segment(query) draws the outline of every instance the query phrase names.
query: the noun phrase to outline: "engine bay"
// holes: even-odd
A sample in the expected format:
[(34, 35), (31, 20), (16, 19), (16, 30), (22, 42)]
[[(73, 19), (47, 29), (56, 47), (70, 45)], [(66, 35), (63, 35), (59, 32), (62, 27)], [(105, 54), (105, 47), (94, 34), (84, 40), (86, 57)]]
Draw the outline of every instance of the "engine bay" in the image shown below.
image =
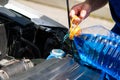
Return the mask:
[[(35, 24), (40, 21), (38, 20), (40, 19), (36, 19), (33, 21), (32, 22), (30, 18), (23, 15), (22, 14), (10, 9), (8, 9), (4, 7), (0, 7), (0, 80), (47, 80), (51, 79), (52, 80), (66, 80), (69, 76), (69, 79), (74, 80), (77, 78), (79, 78), (77, 80), (82, 80), (88, 79), (93, 80), (98, 80), (101, 76), (99, 71), (97, 70), (89, 67), (91, 69), (84, 68), (83, 65), (79, 65), (76, 61), (80, 59), (77, 56), (76, 51), (73, 52), (72, 46), (73, 47), (72, 43), (68, 38), (65, 42), (64, 40), (64, 36), (67, 34), (68, 30), (65, 26), (60, 25), (56, 26), (44, 25), (40, 24), (42, 25)], [(47, 60), (46, 59), (50, 54), (50, 52), (54, 49), (62, 49), (66, 54), (63, 59), (59, 59)], [(52, 20), (46, 16), (42, 16), (44, 17), (52, 22)], [(84, 76), (82, 77), (79, 75), (83, 74)], [(91, 77), (94, 73), (95, 77)], [(77, 59), (74, 58), (75, 55)], [(83, 70), (79, 72), (78, 73), (79, 70)], [(74, 78), (74, 79), (71, 79), (71, 77)], [(67, 76), (62, 76), (65, 75)], [(73, 73), (74, 71), (74, 75)]]
[[(30, 67), (33, 67), (33, 65), (37, 65), (29, 60), (37, 59), (40, 59), (45, 60), (48, 56), (49, 55), (51, 50), (54, 49), (58, 48), (62, 49), (64, 46), (62, 42), (63, 41), (63, 37), (66, 33), (67, 32), (67, 28), (63, 27), (56, 26), (56, 27), (41, 25), (37, 25), (34, 23), (28, 18), (12, 10), (8, 9), (4, 7), (0, 7), (0, 43), (0, 65), (2, 70), (3, 70), (2, 67), (14, 66), (13, 69), (13, 74), (11, 71), (9, 75), (9, 76), (8, 75), (5, 77), (8, 77), (11, 75), (15, 74), (23, 70), (17, 70), (19, 71), (15, 72), (14, 71), (14, 69), (26, 69)], [(26, 66), (20, 66), (19, 67), (18, 65), (22, 63)], [(4, 79), (5, 76), (3, 74), (2, 76), (0, 77)], [(5, 70), (3, 71), (0, 72), (2, 73), (6, 73)], [(24, 62), (29, 64), (27, 64), (25, 65)], [(17, 66), (18, 66), (18, 67), (14, 67)], [(30, 65), (29, 63), (30, 61)], [(28, 65), (30, 66), (27, 66)]]

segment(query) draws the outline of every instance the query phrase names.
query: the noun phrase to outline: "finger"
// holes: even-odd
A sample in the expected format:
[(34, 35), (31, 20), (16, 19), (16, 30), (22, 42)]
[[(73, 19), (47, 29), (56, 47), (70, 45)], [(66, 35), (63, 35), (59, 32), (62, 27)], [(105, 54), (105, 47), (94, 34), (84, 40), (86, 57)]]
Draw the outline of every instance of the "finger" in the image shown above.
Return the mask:
[(80, 17), (82, 19), (84, 19), (86, 17), (87, 13), (87, 11), (85, 10), (81, 10), (79, 18)]
[[(73, 24), (79, 24), (80, 21), (79, 17), (78, 17), (75, 15), (75, 11), (74, 10), (71, 10), (71, 12), (70, 12), (70, 18), (71, 18), (71, 21), (73, 19), (73, 21), (72, 22)], [(74, 18), (74, 19), (73, 18)]]
[(72, 9), (70, 12), (70, 18), (74, 17), (75, 13), (74, 9), (73, 11)]

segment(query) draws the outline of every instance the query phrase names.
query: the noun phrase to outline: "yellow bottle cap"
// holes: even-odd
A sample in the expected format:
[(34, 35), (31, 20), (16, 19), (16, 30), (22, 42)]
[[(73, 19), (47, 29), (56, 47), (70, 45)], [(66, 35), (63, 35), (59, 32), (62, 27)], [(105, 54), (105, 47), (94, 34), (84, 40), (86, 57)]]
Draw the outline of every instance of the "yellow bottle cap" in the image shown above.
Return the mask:
[(71, 40), (72, 40), (74, 36), (76, 36), (80, 35), (81, 31), (81, 29), (79, 25), (80, 24), (73, 24), (73, 20), (77, 19), (79, 17), (75, 16), (74, 16), (71, 21), (70, 24), (69, 37)]

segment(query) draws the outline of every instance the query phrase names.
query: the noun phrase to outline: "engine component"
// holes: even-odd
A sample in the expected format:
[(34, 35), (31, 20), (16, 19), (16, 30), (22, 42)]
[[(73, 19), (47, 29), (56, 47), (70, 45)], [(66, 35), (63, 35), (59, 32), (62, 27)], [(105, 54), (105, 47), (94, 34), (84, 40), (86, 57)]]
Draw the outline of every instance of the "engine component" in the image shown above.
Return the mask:
[[(37, 54), (37, 59), (39, 57), (41, 56), (38, 56), (39, 54), (40, 55), (39, 51), (35, 46), (33, 42), (35, 34), (36, 28), (34, 25), (33, 21), (32, 23), (30, 19), (14, 11), (3, 7), (0, 7), (0, 24), (1, 24), (5, 24), (4, 25), (2, 29), (1, 25), (0, 26), (0, 38), (2, 41), (0, 43), (0, 50), (3, 55), (3, 52), (2, 51), (7, 47), (9, 51), (8, 54), (10, 56), (12, 56), (16, 58), (24, 58), (22, 57), (29, 58), (36, 58), (34, 55), (34, 57), (32, 56), (35, 52), (35, 54), (37, 53), (38, 55)], [(20, 54), (24, 54), (25, 55), (15, 56), (18, 55), (19, 51), (20, 53), (23, 48), (23, 52)], [(3, 32), (4, 32), (6, 38), (7, 35), (7, 37), (6, 41), (3, 37), (4, 37)], [(30, 53), (32, 55), (29, 56), (29, 52), (31, 52), (32, 49), (32, 53)], [(33, 46), (35, 47), (33, 50)], [(2, 30), (4, 29), (5, 27), (5, 30)], [(4, 42), (5, 41), (7, 42)], [(28, 54), (25, 54), (26, 53)]]
[(0, 58), (1, 60), (2, 54), (3, 56), (6, 52), (7, 44), (7, 40), (5, 28), (4, 24), (1, 24), (0, 22), (0, 56), (1, 54)]
[(1, 70), (0, 71), (0, 80), (4, 80), (9, 79), (9, 77), (7, 73), (5, 71)]
[[(2, 67), (0, 71), (0, 80), (5, 80), (10, 78), (10, 77), (15, 75), (21, 72), (26, 71), (34, 66), (32, 62), (28, 59), (24, 59), (20, 61), (18, 60), (14, 60), (6, 62), (8, 61), (5, 62), (8, 63), (9, 63), (9, 65)], [(12, 64), (10, 64), (10, 63), (11, 63)]]
[(82, 65), (80, 65), (73, 60), (72, 58), (68, 57), (61, 59), (53, 59), (47, 60), (40, 64), (39, 64), (28, 71), (24, 72), (26, 73), (21, 73), (17, 75), (10, 78), (9, 80), (99, 80), (101, 78), (101, 74), (98, 72), (92, 69), (89, 69), (89, 68)]

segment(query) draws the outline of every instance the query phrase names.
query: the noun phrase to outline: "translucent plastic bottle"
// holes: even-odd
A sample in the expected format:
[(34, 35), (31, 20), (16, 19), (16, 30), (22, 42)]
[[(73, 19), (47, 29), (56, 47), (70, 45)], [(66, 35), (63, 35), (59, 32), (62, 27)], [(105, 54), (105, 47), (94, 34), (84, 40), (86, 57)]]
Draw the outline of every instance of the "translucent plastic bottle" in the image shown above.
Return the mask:
[(82, 60), (95, 67), (99, 69), (104, 71), (118, 80), (120, 80), (120, 37), (118, 36), (107, 36), (101, 35), (95, 34), (97, 35), (89, 34), (81, 34), (81, 36), (74, 37), (74, 41), (73, 39), (76, 48), (78, 52), (79, 56), (81, 59)]

